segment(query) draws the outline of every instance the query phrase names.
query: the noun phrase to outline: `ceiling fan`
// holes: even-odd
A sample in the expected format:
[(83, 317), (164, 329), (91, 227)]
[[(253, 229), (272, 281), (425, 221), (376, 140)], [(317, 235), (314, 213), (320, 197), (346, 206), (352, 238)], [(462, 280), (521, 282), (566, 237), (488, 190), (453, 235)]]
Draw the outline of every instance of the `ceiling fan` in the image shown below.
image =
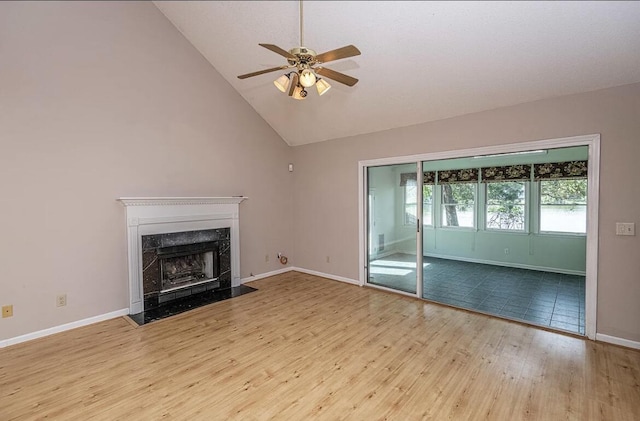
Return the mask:
[(302, 0), (300, 0), (300, 46), (287, 51), (275, 45), (260, 43), (259, 45), (286, 58), (288, 64), (241, 75), (237, 78), (244, 79), (284, 69), (296, 69), (279, 77), (274, 83), (278, 89), (294, 99), (304, 99), (308, 93), (306, 89), (315, 86), (319, 95), (326, 93), (330, 88), (330, 84), (317, 75), (324, 77), (349, 86), (353, 86), (357, 83), (358, 79), (331, 69), (319, 65), (341, 59), (359, 55), (362, 53), (355, 46), (350, 45), (318, 54), (314, 50), (304, 47), (303, 28), (303, 9)]

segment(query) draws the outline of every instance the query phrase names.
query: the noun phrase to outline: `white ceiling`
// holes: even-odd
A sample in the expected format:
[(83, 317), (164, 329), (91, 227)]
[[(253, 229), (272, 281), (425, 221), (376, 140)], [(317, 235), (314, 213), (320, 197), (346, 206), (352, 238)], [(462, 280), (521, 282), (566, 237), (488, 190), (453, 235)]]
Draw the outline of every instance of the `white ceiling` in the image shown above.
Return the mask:
[(299, 45), (299, 5), (297, 1), (256, 1), (158, 2), (154, 3), (216, 69), (281, 136), (290, 145), (299, 145), (416, 124), (551, 97), (640, 82), (640, 2), (486, 2), (304, 1), (304, 45), (319, 53), (350, 44), (357, 46), (363, 55), (330, 63), (325, 66), (357, 78), (361, 81), (352, 88), (330, 81), (333, 88), (320, 98), (314, 89), (304, 101), (295, 100), (278, 91), (272, 83), (284, 70), (239, 81), (237, 75), (286, 64), (284, 58), (261, 47), (257, 43), (274, 43), (286, 50)]

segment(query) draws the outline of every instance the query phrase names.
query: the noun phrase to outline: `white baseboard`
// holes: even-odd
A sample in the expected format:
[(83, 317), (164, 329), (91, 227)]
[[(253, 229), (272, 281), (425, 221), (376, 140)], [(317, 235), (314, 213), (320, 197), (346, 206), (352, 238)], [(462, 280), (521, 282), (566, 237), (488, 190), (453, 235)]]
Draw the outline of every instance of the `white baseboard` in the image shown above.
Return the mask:
[[(40, 338), (84, 326), (127, 315), (129, 314), (129, 309), (122, 309), (116, 311), (57, 326), (8, 339), (0, 340), (0, 349), (5, 347)], [(356, 280), (348, 278), (302, 268), (296, 267), (287, 267), (279, 270), (269, 272), (243, 279), (241, 283), (247, 283), (256, 280), (265, 278), (290, 271), (296, 271), (330, 279), (355, 285), (362, 286), (362, 284)], [(640, 349), (640, 342), (598, 333), (596, 333), (596, 341), (604, 342), (629, 348), (636, 349)]]
[(607, 335), (598, 333), (596, 333), (596, 341), (606, 342), (608, 343), (634, 349), (640, 349), (640, 342), (636, 341), (633, 341), (617, 337)]
[(5, 340), (0, 340), (0, 348), (1, 348), (44, 337), (54, 334), (81, 327), (107, 320), (127, 315), (129, 314), (129, 309), (123, 309), (80, 320), (38, 331)]
[(508, 262), (492, 261), (488, 260), (471, 258), (452, 256), (429, 253), (425, 253), (425, 257), (430, 257), (475, 263), (486, 264), (498, 266), (509, 267), (547, 272), (559, 273), (571, 275), (586, 276), (586, 272), (582, 271), (545, 267)]
[(356, 280), (348, 278), (307, 269), (298, 267), (288, 267), (281, 269), (260, 274), (241, 279), (241, 284), (249, 283), (257, 280), (284, 273), (291, 271), (295, 271), (308, 274), (326, 278), (347, 283), (356, 285), (361, 286), (361, 283)]
[(293, 267), (286, 267), (281, 269), (280, 269), (260, 274), (251, 276), (241, 279), (241, 284), (249, 283), (257, 280), (262, 279), (276, 275), (288, 272), (294, 270)]
[[(129, 314), (129, 309), (122, 309), (116, 311), (80, 320), (34, 332), (0, 341), (0, 349), (5, 347), (40, 338), (80, 327), (127, 315)], [(277, 270), (268, 272), (242, 279), (241, 283), (249, 283), (253, 281), (284, 273), (291, 271), (296, 271), (356, 285), (361, 285), (358, 281), (352, 279), (296, 267), (287, 267)]]
[(292, 270), (308, 274), (326, 278), (347, 283), (355, 285), (362, 286), (362, 285), (359, 281), (352, 279), (335, 275), (320, 272), (312, 270), (297, 267), (293, 267)]

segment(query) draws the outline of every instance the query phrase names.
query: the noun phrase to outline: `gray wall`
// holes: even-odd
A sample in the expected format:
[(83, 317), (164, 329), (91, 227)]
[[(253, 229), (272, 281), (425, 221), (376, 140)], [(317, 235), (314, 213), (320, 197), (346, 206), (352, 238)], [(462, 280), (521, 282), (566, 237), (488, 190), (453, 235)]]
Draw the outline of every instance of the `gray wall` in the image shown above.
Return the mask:
[[(122, 196), (249, 196), (240, 206), (241, 277), (281, 268), (275, 257), (276, 252), (292, 253), (292, 175), (286, 170), (293, 152), (279, 137), (184, 38), (151, 2), (0, 2), (0, 184), (0, 218), (2, 273), (0, 277), (0, 305), (14, 305), (14, 317), (0, 320), (0, 340), (129, 307), (124, 208), (115, 199)], [(67, 293), (67, 307), (56, 308), (56, 295)], [(269, 264), (264, 261), (266, 253), (272, 254)]]

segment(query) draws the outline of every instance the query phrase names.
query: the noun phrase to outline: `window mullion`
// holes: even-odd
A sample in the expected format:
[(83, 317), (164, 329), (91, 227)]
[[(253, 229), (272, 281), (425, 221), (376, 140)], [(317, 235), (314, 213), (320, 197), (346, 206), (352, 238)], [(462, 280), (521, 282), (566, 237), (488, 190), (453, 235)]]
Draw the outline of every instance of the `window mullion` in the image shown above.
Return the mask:
[(477, 218), (477, 225), (476, 230), (486, 230), (488, 207), (489, 201), (487, 197), (487, 192), (486, 183), (478, 183), (478, 192), (476, 200)]

